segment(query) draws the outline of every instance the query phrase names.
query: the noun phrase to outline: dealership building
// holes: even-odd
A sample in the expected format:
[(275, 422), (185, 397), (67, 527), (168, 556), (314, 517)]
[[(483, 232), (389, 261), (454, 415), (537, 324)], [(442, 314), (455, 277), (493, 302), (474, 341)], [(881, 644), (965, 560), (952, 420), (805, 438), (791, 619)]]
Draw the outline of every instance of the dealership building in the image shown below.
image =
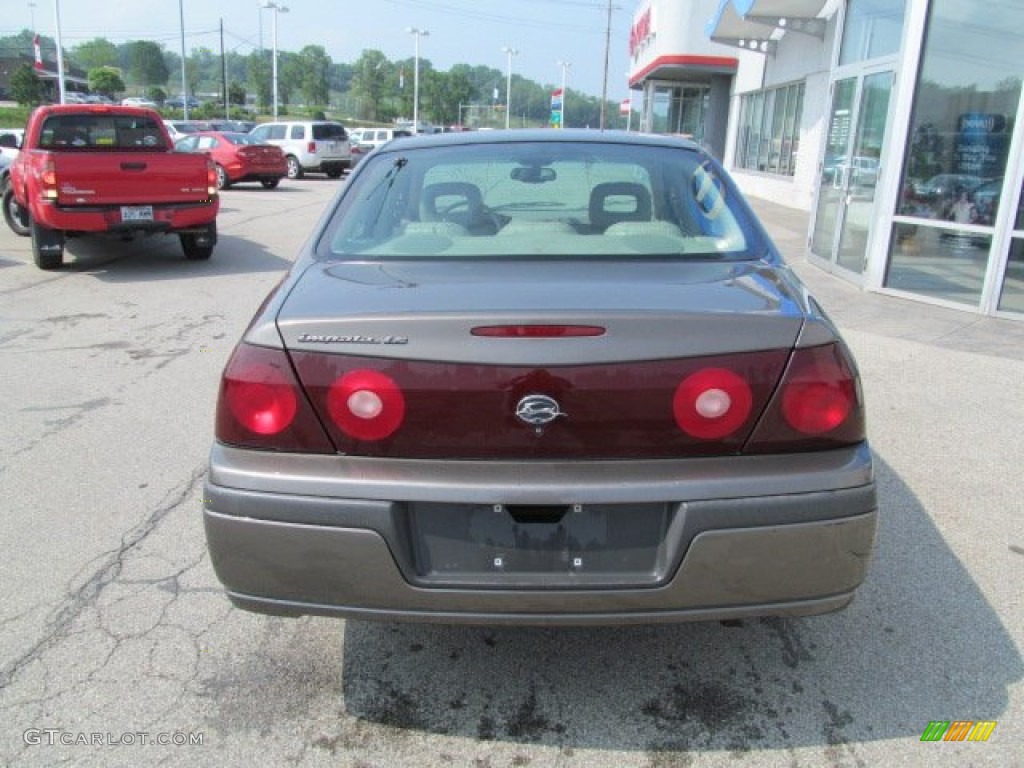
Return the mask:
[(1024, 320), (1024, 104), (1021, 97), (1024, 64), (1024, 2), (1017, 0), (698, 0), (646, 0), (637, 6), (630, 33), (630, 86), (640, 110), (640, 130), (691, 135), (725, 163), (745, 193), (809, 212), (808, 251), (811, 262), (865, 288), (983, 314)]

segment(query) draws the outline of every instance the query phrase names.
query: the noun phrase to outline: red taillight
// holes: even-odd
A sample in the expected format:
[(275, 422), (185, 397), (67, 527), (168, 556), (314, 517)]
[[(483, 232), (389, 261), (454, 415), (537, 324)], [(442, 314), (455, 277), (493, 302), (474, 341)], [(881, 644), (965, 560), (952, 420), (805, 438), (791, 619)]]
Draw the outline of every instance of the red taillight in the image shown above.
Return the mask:
[(297, 408), (296, 395), (287, 382), (281, 381), (275, 369), (268, 366), (250, 368), (242, 374), (249, 380), (235, 380), (226, 382), (226, 400), (233, 416), (243, 427), (254, 433), (261, 435), (275, 435), (285, 430), (293, 421)]
[(787, 422), (799, 432), (809, 435), (817, 435), (830, 431), (843, 423), (854, 404), (854, 396), (850, 387), (817, 381), (795, 382), (785, 388), (782, 400), (782, 409)]
[(315, 141), (309, 141), (307, 149), (308, 153), (315, 154), (317, 150), (317, 146)]
[(215, 163), (211, 159), (207, 159), (207, 177), (208, 193), (211, 197), (218, 194), (218, 176)]
[(514, 324), (512, 325), (478, 326), (471, 329), (472, 336), (507, 338), (550, 338), (573, 337), (593, 337), (605, 335), (605, 328), (600, 326), (578, 325), (548, 325)]
[(235, 351), (223, 373), (216, 419), (216, 436), (221, 442), (249, 447), (299, 452), (331, 453), (333, 449), (298, 385), (285, 351), (241, 344)]
[(865, 440), (864, 414), (859, 384), (851, 358), (839, 342), (824, 346), (795, 350), (778, 389), (762, 421), (752, 436), (746, 450), (753, 453), (816, 448), (853, 444)]
[(702, 440), (717, 440), (731, 435), (744, 425), (751, 413), (753, 398), (750, 386), (742, 377), (730, 370), (723, 368), (704, 368), (689, 375), (678, 385), (673, 398), (673, 412), (677, 425), (687, 434)]
[(40, 192), (43, 199), (50, 200), (55, 200), (58, 198), (57, 183), (57, 176), (55, 162), (52, 157), (48, 157), (39, 173), (39, 178), (41, 186)]
[(330, 386), (327, 396), (327, 408), (331, 420), (348, 435), (359, 440), (380, 440), (393, 434), (403, 422), (405, 415), (405, 399), (397, 384), (389, 376), (374, 370), (357, 370), (345, 373)]

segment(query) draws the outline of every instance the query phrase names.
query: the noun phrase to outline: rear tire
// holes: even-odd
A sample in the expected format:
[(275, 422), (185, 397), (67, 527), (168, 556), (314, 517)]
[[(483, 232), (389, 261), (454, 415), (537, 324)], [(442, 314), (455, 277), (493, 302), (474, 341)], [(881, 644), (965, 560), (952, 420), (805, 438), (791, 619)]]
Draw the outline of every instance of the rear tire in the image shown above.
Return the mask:
[(30, 225), (32, 242), (32, 249), (34, 261), (37, 267), (43, 270), (56, 270), (63, 264), (64, 234), (61, 230), (54, 230), (39, 224), (33, 220)]
[(293, 156), (287, 156), (287, 175), (289, 179), (301, 179), (304, 174), (302, 167), (297, 158)]
[(344, 169), (340, 168), (333, 168), (325, 172), (328, 178), (335, 179), (339, 178), (344, 174)]
[(219, 190), (227, 189), (232, 184), (225, 169), (221, 165), (216, 165), (217, 185)]
[(179, 238), (186, 260), (207, 260), (211, 257), (217, 238), (216, 221), (209, 225), (206, 233), (179, 233)]
[(264, 178), (260, 180), (262, 185), (266, 189), (272, 189), (276, 188), (279, 184), (280, 180), (279, 178)]
[(31, 235), (30, 219), (27, 209), (18, 204), (14, 195), (14, 191), (9, 179), (4, 184), (2, 193), (4, 217), (9, 228), (16, 234), (23, 237)]

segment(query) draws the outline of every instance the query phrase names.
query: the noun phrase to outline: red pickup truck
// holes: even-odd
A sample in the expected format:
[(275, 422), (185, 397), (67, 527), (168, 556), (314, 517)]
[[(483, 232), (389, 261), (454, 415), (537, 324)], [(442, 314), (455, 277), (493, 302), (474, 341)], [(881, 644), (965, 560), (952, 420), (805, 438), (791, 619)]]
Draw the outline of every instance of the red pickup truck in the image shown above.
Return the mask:
[(147, 108), (101, 105), (51, 105), (37, 108), (28, 120), (21, 149), (10, 170), (9, 189), (5, 191), (4, 210), (15, 231), (31, 236), (34, 261), (40, 269), (55, 269), (62, 265), (65, 237), (69, 233), (107, 233), (130, 238), (136, 233), (177, 233), (187, 259), (209, 259), (217, 239), (216, 216), (220, 208), (215, 165), (204, 155), (176, 152), (158, 112)]

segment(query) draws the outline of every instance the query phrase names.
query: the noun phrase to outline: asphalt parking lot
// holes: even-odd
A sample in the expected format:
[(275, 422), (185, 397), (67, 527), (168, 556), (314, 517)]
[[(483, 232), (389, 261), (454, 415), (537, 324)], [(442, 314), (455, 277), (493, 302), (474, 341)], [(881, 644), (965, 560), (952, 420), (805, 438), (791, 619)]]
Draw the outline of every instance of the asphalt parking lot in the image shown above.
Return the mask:
[[(861, 365), (879, 481), (881, 526), (870, 576), (850, 608), (816, 618), (595, 629), (449, 627), (257, 617), (230, 608), (207, 561), (201, 522), (203, 476), (219, 372), (256, 306), (289, 263), (339, 182), (311, 177), (269, 191), (250, 184), (224, 192), (219, 244), (210, 263), (186, 263), (175, 240), (68, 242), (69, 264), (54, 274), (35, 270), (27, 240), (0, 230), (0, 554), (5, 597), (0, 606), (0, 764), (100, 766), (522, 766), (667, 768), (677, 766), (1016, 766), (1024, 743), (1024, 589), (1024, 443), (1024, 325), (861, 292), (803, 261), (807, 215), (754, 200), (780, 246), (843, 331)], [(996, 721), (984, 743), (922, 743), (923, 730), (935, 720)]]

